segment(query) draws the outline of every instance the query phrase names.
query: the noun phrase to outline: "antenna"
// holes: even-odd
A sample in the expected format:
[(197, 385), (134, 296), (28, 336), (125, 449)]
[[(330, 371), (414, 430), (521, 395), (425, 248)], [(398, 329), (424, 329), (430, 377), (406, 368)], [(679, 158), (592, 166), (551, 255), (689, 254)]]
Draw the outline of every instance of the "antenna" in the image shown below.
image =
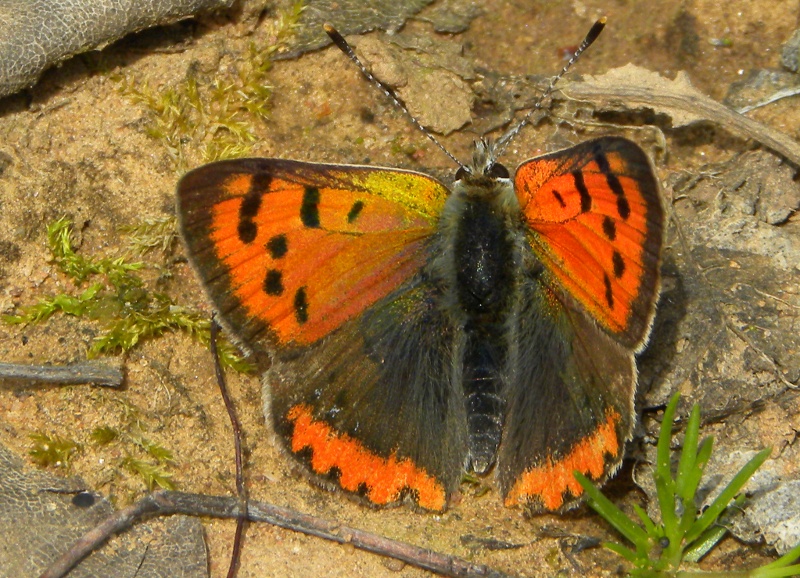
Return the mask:
[(416, 127), (431, 141), (460, 167), (466, 170), (469, 168), (464, 165), (451, 153), (427, 130), (422, 125), (409, 111), (406, 105), (396, 94), (393, 89), (372, 75), (367, 69), (354, 52), (352, 48), (336, 29), (331, 24), (325, 23), (323, 27), (325, 31), (337, 47), (355, 63), (366, 78), (384, 92), (407, 116)]
[[(603, 30), (607, 20), (605, 16), (596, 21), (578, 47), (558, 74), (552, 78), (545, 90), (525, 117), (498, 139), (492, 152), (492, 158), (497, 158), (504, 152), (510, 142), (530, 121), (534, 113), (542, 109), (544, 101), (550, 96), (559, 80), (563, 77), (586, 49), (593, 44)], [(330, 24), (325, 23), (323, 28), (336, 46), (356, 64), (364, 76), (386, 94), (407, 116), (418, 129), (462, 169), (471, 173), (470, 168), (462, 163), (439, 142), (409, 111), (406, 105), (396, 94), (393, 89), (372, 75), (358, 58), (352, 48), (336, 29)]]
[(500, 137), (496, 143), (494, 153), (495, 157), (499, 157), (505, 150), (510, 142), (520, 131), (525, 126), (529, 123), (533, 114), (542, 108), (542, 104), (550, 95), (553, 91), (557, 83), (578, 59), (583, 52), (596, 40), (604, 28), (607, 20), (605, 16), (597, 20), (573, 54), (569, 60), (557, 75), (551, 79), (546, 89), (531, 109), (521, 121)]

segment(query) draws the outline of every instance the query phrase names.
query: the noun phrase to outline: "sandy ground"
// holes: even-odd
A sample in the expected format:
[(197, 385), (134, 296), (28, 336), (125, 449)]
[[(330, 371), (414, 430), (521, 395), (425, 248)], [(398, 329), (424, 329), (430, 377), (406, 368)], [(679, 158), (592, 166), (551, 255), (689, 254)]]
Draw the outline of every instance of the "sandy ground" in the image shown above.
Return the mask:
[[(115, 257), (127, 246), (119, 227), (174, 214), (174, 188), (181, 172), (201, 162), (202, 139), (185, 143), (185, 166), (177, 166), (165, 145), (147, 135), (148, 111), (119, 89), (125, 80), (162, 88), (179, 84), (191, 69), (207, 80), (239, 62), (251, 41), (267, 44), (266, 27), (217, 19), (147, 32), (91, 56), (76, 58), (49, 72), (31, 91), (0, 101), (0, 154), (6, 165), (0, 183), (0, 309), (7, 313), (42, 296), (75, 289), (48, 259), (45, 226), (65, 214), (76, 223), (75, 240), (81, 254)], [(406, 29), (454, 44), (471, 64), (502, 74), (550, 74), (561, 68), (564, 49), (575, 46), (597, 16), (608, 14), (608, 29), (577, 66), (580, 74), (597, 74), (631, 62), (669, 77), (683, 69), (701, 91), (718, 100), (751, 69), (777, 68), (780, 48), (799, 22), (795, 0), (658, 2), (490, 2), (463, 35), (440, 35), (424, 22), (411, 22)], [(121, 458), (138, 450), (125, 439), (102, 447), (92, 443), (89, 433), (101, 425), (135, 432), (168, 448), (175, 457), (168, 469), (180, 490), (226, 495), (235, 491), (229, 424), (214, 384), (211, 362), (205, 349), (182, 334), (171, 333), (141, 344), (122, 357), (128, 380), (124, 391), (88, 387), (30, 388), (17, 385), (0, 385), (0, 440), (25, 456), (31, 448), (30, 433), (56, 434), (83, 444), (68, 469), (123, 506), (146, 491), (143, 482), (119, 466)], [(290, 463), (274, 448), (263, 419), (259, 378), (230, 374), (230, 384), (245, 430), (248, 484), (253, 498), (283, 505), (526, 576), (615, 575), (621, 562), (607, 550), (591, 549), (568, 555), (570, 545), (583, 535), (610, 537), (609, 528), (584, 509), (563, 517), (547, 516), (525, 519), (520, 512), (503, 508), (496, 490), (482, 495), (465, 485), (463, 498), (444, 515), (422, 515), (405, 508), (374, 511), (313, 487), (294, 473)], [(448, 174), (453, 165), (368, 84), (338, 50), (331, 48), (274, 64), (267, 79), (274, 88), (269, 121), (255, 123), (254, 155), (329, 162), (365, 162)], [(352, 549), (264, 525), (248, 527), (239, 576), (421, 576), (427, 573)], [(24, 363), (65, 363), (83, 359), (100, 327), (91, 320), (57, 316), (36, 327), (0, 325), (0, 360)], [(669, 155), (658, 160), (660, 177), (729, 158), (749, 145), (712, 130), (704, 134), (668, 133)], [(176, 245), (166, 257), (154, 252), (145, 258), (151, 267), (142, 273), (151, 287), (167, 293), (177, 303), (209, 311), (197, 282)], [(551, 126), (522, 133), (504, 162), (510, 167), (545, 148), (552, 138), (577, 141), (586, 137)], [(212, 576), (224, 575), (233, 529), (231, 521), (207, 520)], [(755, 118), (796, 138), (800, 125), (795, 104), (785, 100), (751, 114)], [(761, 553), (729, 540), (704, 563), (710, 568), (732, 568), (757, 562)], [(442, 139), (458, 158), (467, 158), (475, 135), (467, 128)], [(504, 551), (472, 547), (467, 534), (522, 546)], [(610, 484), (611, 495), (636, 499), (628, 481)]]

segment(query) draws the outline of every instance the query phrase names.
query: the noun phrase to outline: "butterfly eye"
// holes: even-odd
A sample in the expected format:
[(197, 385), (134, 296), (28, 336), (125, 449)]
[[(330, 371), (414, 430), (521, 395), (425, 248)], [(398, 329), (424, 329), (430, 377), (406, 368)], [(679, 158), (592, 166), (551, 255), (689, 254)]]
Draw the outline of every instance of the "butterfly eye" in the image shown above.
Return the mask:
[(457, 171), (455, 176), (455, 180), (460, 180), (465, 178), (470, 174), (466, 168), (462, 166)]
[(487, 175), (494, 178), (509, 178), (510, 176), (509, 172), (506, 167), (501, 164), (497, 163), (490, 166), (487, 172)]

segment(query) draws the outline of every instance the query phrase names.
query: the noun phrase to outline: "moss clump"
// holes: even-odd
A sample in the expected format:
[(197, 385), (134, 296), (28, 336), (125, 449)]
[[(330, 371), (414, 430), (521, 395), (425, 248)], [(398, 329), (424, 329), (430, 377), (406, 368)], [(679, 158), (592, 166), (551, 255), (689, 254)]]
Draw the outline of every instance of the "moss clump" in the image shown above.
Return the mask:
[[(146, 264), (139, 262), (130, 263), (123, 257), (113, 259), (87, 257), (76, 253), (72, 241), (72, 223), (66, 219), (60, 219), (48, 227), (48, 242), (53, 261), (66, 276), (79, 286), (89, 285), (79, 292), (59, 294), (42, 298), (37, 303), (24, 307), (17, 314), (2, 316), (5, 322), (13, 324), (41, 323), (57, 312), (96, 320), (104, 328), (89, 347), (88, 356), (93, 358), (100, 354), (125, 352), (136, 346), (141, 340), (158, 336), (166, 332), (179, 331), (187, 333), (206, 346), (210, 340), (210, 319), (205, 315), (186, 307), (175, 304), (167, 295), (151, 290), (136, 272), (144, 268)], [(247, 372), (253, 369), (229, 342), (221, 341), (218, 348), (221, 362), (234, 370)], [(136, 231), (156, 245), (163, 244), (155, 241), (156, 237), (143, 226)], [(169, 235), (174, 237), (174, 229)]]
[(302, 2), (297, 2), (288, 9), (279, 13), (267, 32), (268, 42), (264, 47), (251, 42), (245, 53), (211, 79), (198, 74), (195, 67), (190, 68), (184, 80), (174, 86), (155, 89), (145, 80), (137, 80), (121, 74), (111, 77), (118, 82), (121, 93), (134, 103), (143, 107), (146, 112), (146, 133), (165, 147), (177, 171), (182, 172), (188, 167), (187, 156), (189, 151), (200, 151), (199, 161), (206, 162), (245, 156), (250, 153), (256, 138), (256, 126), (269, 117), (272, 90), (268, 78), (272, 57), (293, 33), (304, 7)]
[(81, 446), (77, 442), (55, 435), (49, 435), (42, 433), (34, 433), (29, 436), (34, 442), (29, 454), (35, 463), (43, 467), (57, 467), (69, 469), (70, 460), (75, 453), (81, 450)]

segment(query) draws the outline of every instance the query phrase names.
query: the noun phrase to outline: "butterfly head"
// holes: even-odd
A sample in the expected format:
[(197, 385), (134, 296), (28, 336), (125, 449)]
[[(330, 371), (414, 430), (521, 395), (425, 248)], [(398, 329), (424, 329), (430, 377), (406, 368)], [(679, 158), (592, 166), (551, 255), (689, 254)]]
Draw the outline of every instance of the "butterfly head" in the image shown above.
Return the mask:
[(497, 162), (495, 153), (493, 143), (483, 138), (474, 143), (473, 159), (471, 165), (462, 165), (458, 170), (455, 177), (456, 181), (477, 182), (484, 182), (488, 180), (509, 179), (510, 175), (508, 169), (503, 165)]

